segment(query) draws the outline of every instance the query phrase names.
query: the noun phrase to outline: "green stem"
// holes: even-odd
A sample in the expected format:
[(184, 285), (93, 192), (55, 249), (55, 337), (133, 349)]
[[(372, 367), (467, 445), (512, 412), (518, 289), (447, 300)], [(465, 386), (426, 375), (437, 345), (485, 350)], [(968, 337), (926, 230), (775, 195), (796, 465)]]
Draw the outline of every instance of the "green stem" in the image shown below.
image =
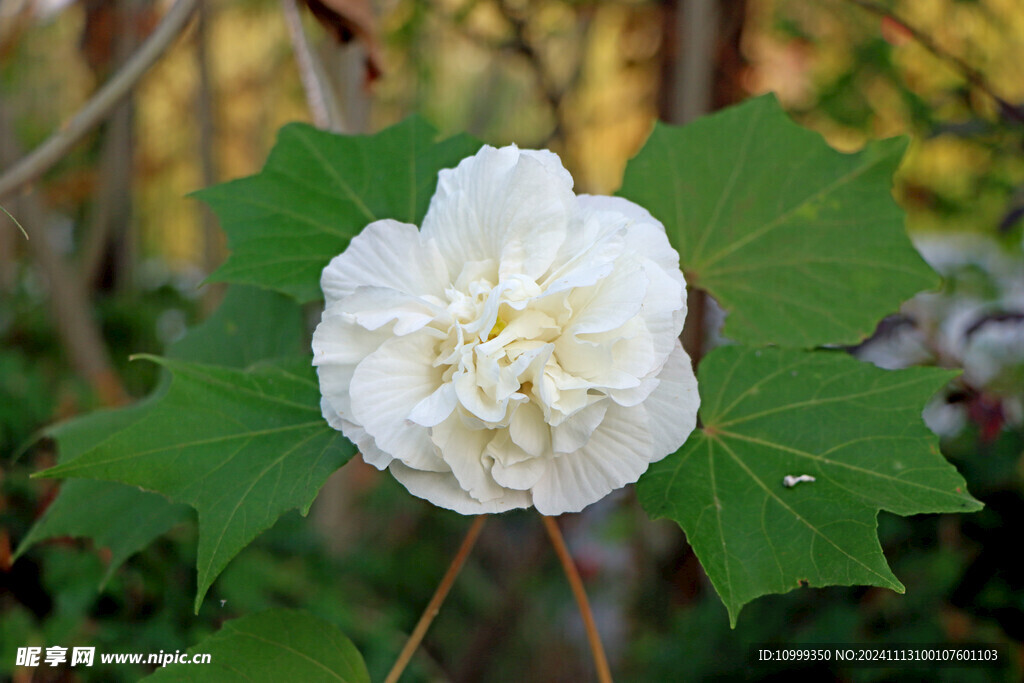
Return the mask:
[(0, 211), (2, 211), (15, 223), (22, 233), (27, 240), (29, 239), (29, 235), (25, 229), (20, 223), (7, 209), (0, 205)]

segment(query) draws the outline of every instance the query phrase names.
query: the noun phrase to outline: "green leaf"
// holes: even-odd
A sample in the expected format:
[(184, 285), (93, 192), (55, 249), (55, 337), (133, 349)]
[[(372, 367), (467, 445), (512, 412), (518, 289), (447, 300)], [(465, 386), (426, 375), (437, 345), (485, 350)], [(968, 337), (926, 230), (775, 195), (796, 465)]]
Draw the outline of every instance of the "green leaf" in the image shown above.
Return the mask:
[(413, 117), (373, 135), (341, 136), (298, 123), (282, 127), (276, 144), (260, 174), (201, 190), (195, 194), (215, 211), (226, 233), (232, 253), (226, 263), (211, 277), (215, 280), (254, 284), (283, 292), (304, 303), (322, 298), (319, 279), (329, 260), (346, 249), (348, 241), (374, 220), (389, 218), (419, 225), (436, 186), (438, 170), (455, 166), (461, 159), (476, 152), (481, 144), (465, 134), (435, 143), (436, 131), (424, 119)]
[(274, 292), (250, 286), (232, 285), (227, 291), (219, 307), (207, 320), (189, 330), (183, 338), (169, 345), (166, 355), (171, 358), (235, 368), (244, 368), (264, 359), (296, 355), (308, 351), (302, 310), (293, 300)]
[[(96, 548), (109, 548), (111, 556), (100, 585), (104, 585), (124, 561), (178, 524), (190, 518), (188, 506), (173, 503), (160, 495), (117, 483), (85, 480), (72, 480), (63, 483), (57, 496), (19, 544), (14, 559), (22, 555), (32, 546), (45, 540), (67, 536), (91, 538)], [(69, 462), (98, 445), (111, 435), (126, 428), (143, 417), (152, 406), (152, 397), (123, 409), (99, 411), (61, 423), (45, 432), (58, 443), (59, 462)]]
[(19, 545), (15, 559), (33, 545), (44, 540), (66, 536), (91, 538), (96, 548), (109, 548), (111, 555), (99, 587), (104, 585), (127, 559), (178, 524), (189, 519), (192, 514), (187, 506), (172, 503), (162, 496), (133, 487), (111, 482), (80, 480), (72, 480), (63, 484), (57, 497)]
[[(111, 556), (103, 581), (104, 585), (124, 561), (173, 527), (191, 516), (187, 506), (173, 503), (163, 496), (119, 483), (83, 479), (64, 482), (57, 496), (19, 545), (15, 559), (35, 544), (48, 539), (66, 536), (91, 538), (96, 547), (110, 548)], [(188, 331), (185, 337), (170, 345), (167, 352), (169, 357), (242, 368), (262, 359), (298, 353), (305, 347), (301, 309), (293, 301), (277, 293), (246, 286), (231, 286), (217, 310), (204, 322)], [(168, 382), (164, 381), (147, 399), (126, 408), (99, 411), (61, 423), (49, 429), (46, 434), (57, 441), (60, 464), (69, 462), (146, 416), (156, 400), (166, 392)]]
[[(732, 346), (717, 349), (706, 357), (699, 368), (699, 384), (702, 388), (701, 427), (678, 452), (651, 466), (638, 483), (638, 497), (651, 518), (670, 518), (679, 523), (728, 610), (733, 625), (742, 606), (760, 595), (786, 592), (801, 585), (872, 585), (905, 590), (887, 566), (876, 533), (878, 510), (907, 515), (930, 512), (967, 512), (982, 506), (967, 493), (963, 479), (939, 452), (937, 441), (921, 420), (921, 405), (956, 373), (930, 367), (887, 372), (838, 352), (812, 352)], [(815, 480), (786, 487), (784, 477), (814, 476)]]
[(265, 682), (274, 683), (281, 681), (335, 681), (339, 683), (371, 683), (365, 663), (353, 644), (334, 624), (301, 611), (276, 609), (228, 621), (215, 633), (188, 650), (188, 655), (210, 654), (210, 662), (206, 664), (181, 663), (168, 665), (145, 679), (154, 683), (190, 682), (197, 683)]
[(210, 585), (231, 558), (286, 511), (298, 507), (305, 514), (326, 478), (352, 456), (354, 448), (322, 419), (319, 405), (320, 395), (315, 373), (306, 357), (289, 363), (261, 364), (245, 371), (150, 357), (169, 368), (174, 376), (166, 394), (140, 419), (73, 460), (46, 471), (43, 476), (86, 478), (121, 482), (156, 491), (177, 502), (188, 503), (199, 512), (198, 584), (197, 609)]
[(938, 277), (918, 255), (904, 232), (903, 213), (891, 197), (891, 179), (907, 144), (903, 138), (872, 142), (859, 154), (843, 154), (831, 149), (819, 135), (792, 123), (773, 96), (767, 94), (682, 127), (658, 124), (642, 150), (627, 166), (620, 195), (641, 205), (664, 223), (690, 283), (711, 293), (728, 312), (724, 334), (738, 342), (808, 348), (825, 344), (854, 344), (869, 336), (880, 318), (896, 310), (901, 302), (922, 289), (938, 287)]

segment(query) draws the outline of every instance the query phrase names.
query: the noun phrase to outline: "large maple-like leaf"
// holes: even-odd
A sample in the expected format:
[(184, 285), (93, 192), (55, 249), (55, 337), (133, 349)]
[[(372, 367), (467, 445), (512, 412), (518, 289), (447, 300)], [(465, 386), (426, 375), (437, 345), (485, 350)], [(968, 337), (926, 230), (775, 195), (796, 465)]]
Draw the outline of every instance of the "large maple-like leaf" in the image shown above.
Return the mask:
[(453, 166), (479, 149), (481, 143), (464, 134), (435, 143), (436, 132), (424, 119), (413, 117), (373, 135), (342, 136), (322, 131), (305, 124), (290, 124), (284, 127), (261, 173), (196, 192), (196, 196), (210, 205), (219, 218), (232, 252), (225, 264), (215, 272), (211, 279), (253, 284), (283, 292), (303, 303), (323, 298), (319, 278), (326, 264), (345, 249), (351, 239), (373, 220), (389, 218), (419, 225), (435, 189), (439, 170)]
[[(956, 373), (930, 367), (887, 372), (838, 352), (759, 349), (731, 346), (712, 351), (699, 368), (702, 426), (679, 451), (651, 467), (638, 483), (638, 495), (645, 510), (654, 518), (668, 517), (679, 523), (728, 610), (733, 624), (743, 604), (767, 593), (784, 593), (800, 585), (873, 585), (904, 591), (884, 559), (876, 531), (879, 509), (903, 515), (931, 512), (967, 512), (981, 507), (966, 491), (964, 480), (939, 452), (937, 441), (921, 420), (921, 405)], [(813, 477), (794, 484), (785, 477)]]
[(620, 195), (643, 206), (664, 223), (690, 283), (710, 292), (729, 313), (724, 333), (739, 342), (808, 348), (824, 344), (855, 344), (868, 336), (881, 318), (918, 291), (938, 286), (938, 277), (918, 255), (904, 232), (903, 213), (891, 196), (891, 179), (907, 143), (902, 138), (871, 142), (858, 154), (842, 154), (829, 147), (820, 136), (793, 123), (770, 94), (680, 127), (658, 123), (643, 149), (627, 166)]
[[(90, 538), (97, 547), (109, 548), (111, 554), (103, 581), (107, 580), (125, 560), (190, 516), (188, 506), (173, 503), (162, 495), (119, 483), (85, 479), (73, 479), (63, 483), (57, 496), (18, 546), (15, 559), (35, 544), (48, 539), (65, 536)], [(242, 368), (263, 359), (300, 353), (304, 346), (301, 310), (293, 301), (279, 294), (237, 284), (229, 288), (222, 303), (210, 318), (190, 330), (186, 336), (168, 346), (167, 355), (172, 358)], [(58, 443), (59, 463), (70, 462), (146, 416), (158, 398), (166, 392), (169, 378), (165, 378), (148, 398), (127, 408), (99, 411), (63, 422), (47, 430), (47, 434)]]
[(234, 555), (291, 508), (299, 508), (306, 512), (326, 478), (354, 454), (354, 447), (322, 419), (319, 405), (320, 395), (314, 371), (305, 357), (289, 363), (264, 363), (245, 371), (155, 358), (174, 374), (170, 387), (143, 417), (73, 460), (41, 473), (45, 476), (99, 479), (137, 485), (195, 507), (199, 515), (198, 582), (197, 609), (210, 584)]
[[(188, 663), (169, 664), (144, 680), (156, 683), (186, 682), (195, 683), (223, 683), (242, 682), (319, 681), (343, 683), (371, 683), (364, 660), (350, 640), (333, 624), (320, 618), (297, 610), (275, 609), (227, 621), (220, 630), (187, 651)], [(209, 655), (209, 663), (192, 664), (191, 656)]]

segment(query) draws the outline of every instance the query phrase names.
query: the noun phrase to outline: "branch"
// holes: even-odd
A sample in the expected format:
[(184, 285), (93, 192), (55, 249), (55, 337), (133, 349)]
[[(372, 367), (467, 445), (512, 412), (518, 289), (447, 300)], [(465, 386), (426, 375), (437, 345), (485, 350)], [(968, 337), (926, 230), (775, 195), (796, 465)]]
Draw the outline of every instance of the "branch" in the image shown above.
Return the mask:
[[(198, 132), (197, 138), (202, 187), (212, 187), (218, 180), (218, 171), (215, 156), (217, 139), (215, 120), (215, 94), (210, 62), (210, 46), (211, 4), (203, 3), (199, 8), (194, 36), (194, 58), (198, 77), (194, 95)], [(223, 259), (222, 235), (216, 218), (211, 208), (200, 201), (198, 208), (203, 236), (203, 251), (202, 262), (206, 273), (212, 273)], [(209, 283), (204, 289), (201, 300), (201, 309), (208, 317), (222, 301), (226, 288), (224, 283)]]
[[(98, 324), (93, 318), (86, 291), (80, 284), (74, 273), (50, 242), (46, 222), (46, 212), (34, 194), (29, 193), (17, 198), (20, 212), (29, 226), (35, 228), (35, 234), (28, 244), (38, 268), (48, 285), (48, 298), (55, 327), (68, 354), (68, 358), (75, 371), (89, 383), (105, 407), (119, 405), (127, 402), (127, 394), (111, 364), (108, 352)], [(4, 111), (0, 108), (0, 165), (17, 153), (8, 119)]]
[(324, 67), (314, 53), (304, 30), (298, 8), (295, 0), (282, 0), (283, 9), (289, 34), (293, 47), (301, 81), (305, 91), (308, 105), (315, 125), (319, 128), (341, 133), (345, 132), (347, 128), (340, 108), (327, 77)]
[(141, 77), (154, 63), (184, 28), (200, 0), (176, 0), (159, 25), (131, 59), (98, 91), (91, 98), (68, 123), (57, 130), (49, 138), (0, 177), (0, 199), (24, 185), (34, 180), (50, 168), (66, 154), (70, 148), (90, 130), (107, 117), (116, 104), (128, 93)]
[(997, 103), (1003, 115), (1013, 119), (1020, 123), (1024, 124), (1024, 112), (1006, 100), (994, 91), (981, 72), (976, 69), (957, 56), (947, 51), (937, 44), (928, 34), (909, 23), (886, 7), (872, 0), (845, 0), (874, 15), (894, 21), (904, 29), (923, 47), (935, 57), (950, 64), (961, 73), (970, 84), (990, 97)]
[[(721, 17), (721, 9), (715, 0), (678, 0), (674, 9), (673, 28), (678, 47), (671, 54), (672, 59), (667, 97), (668, 114), (667, 120), (676, 124), (684, 124), (709, 113), (713, 107), (713, 91)], [(695, 368), (699, 365), (703, 355), (707, 324), (707, 293), (696, 285), (696, 279), (687, 273), (687, 314), (682, 336), (682, 342)]]
[[(134, 137), (133, 133), (134, 105), (132, 97), (126, 97), (119, 102), (108, 115), (102, 131), (97, 176), (87, 217), (81, 227), (77, 262), (81, 283), (88, 290), (93, 287), (111, 247), (112, 237), (116, 230), (125, 230), (131, 221), (132, 201), (131, 189), (134, 164)], [(137, 3), (132, 0), (110, 0), (114, 6), (113, 17), (113, 57), (110, 72), (115, 71), (127, 62), (138, 47), (140, 37), (135, 29), (139, 15)]]

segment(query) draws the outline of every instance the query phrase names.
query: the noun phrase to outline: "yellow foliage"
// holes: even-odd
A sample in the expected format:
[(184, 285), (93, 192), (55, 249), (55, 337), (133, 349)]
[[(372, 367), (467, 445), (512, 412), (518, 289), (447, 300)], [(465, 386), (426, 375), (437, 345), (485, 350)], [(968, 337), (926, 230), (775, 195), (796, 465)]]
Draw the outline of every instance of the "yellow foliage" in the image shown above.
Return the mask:
[[(969, 83), (964, 71), (953, 62), (958, 58), (983, 75), (988, 84), (1008, 102), (1024, 101), (1024, 80), (1021, 76), (1024, 59), (1024, 7), (1019, 0), (980, 0), (970, 3), (947, 0), (904, 0), (883, 4), (909, 25), (923, 33), (947, 57), (941, 58), (897, 25), (888, 36), (879, 17), (841, 0), (811, 4), (803, 0), (751, 0), (751, 13), (745, 42), (752, 65), (751, 81), (753, 91), (775, 90), (786, 106), (803, 111), (801, 122), (822, 132), (833, 146), (845, 151), (857, 149), (869, 138), (908, 134), (916, 138), (898, 176), (911, 230), (990, 230), (999, 222), (1008, 192), (990, 185), (979, 191), (979, 177), (993, 173), (1010, 186), (1024, 178), (1024, 159), (1018, 154), (993, 155), (991, 143), (968, 136), (940, 135), (921, 137), (912, 118), (902, 86), (921, 99), (941, 122), (962, 123), (979, 116), (986, 121), (996, 121), (999, 114), (994, 101)], [(853, 73), (853, 87), (872, 112), (867, 128), (845, 126), (815, 107), (817, 91), (854, 67), (852, 59), (857, 47), (884, 37), (888, 42), (896, 80), (882, 72), (862, 70)], [(808, 39), (796, 38), (777, 29), (779, 19), (798, 27)], [(948, 201), (972, 206), (971, 211), (949, 211)], [(970, 91), (969, 108), (955, 94), (962, 88)], [(940, 211), (934, 200), (941, 197), (947, 208)]]
[[(258, 172), (273, 142), (274, 131), (288, 121), (309, 119), (283, 20), (277, 4), (253, 7), (226, 4), (213, 13), (208, 40), (209, 68), (211, 73), (215, 139), (211, 153), (220, 181)], [(144, 79), (137, 93), (137, 129), (142, 176), (140, 184), (139, 225), (143, 246), (151, 253), (158, 253), (172, 263), (202, 264), (205, 241), (202, 231), (198, 202), (183, 199), (186, 194), (202, 187), (197, 99), (199, 92), (196, 45), (193, 39), (179, 41)]]
[[(494, 144), (543, 145), (557, 131), (556, 147), (583, 192), (608, 193), (618, 189), (625, 163), (643, 143), (656, 116), (663, 56), (664, 6), (651, 0), (589, 5), (584, 9), (571, 0), (509, 0), (543, 68), (548, 87), (564, 93), (556, 116), (539, 85), (537, 69), (515, 46), (515, 30), (496, 0), (443, 0), (425, 5), (417, 0), (396, 0), (378, 5), (385, 71), (373, 88), (373, 128), (389, 124), (418, 109), (449, 135), (465, 128)], [(846, 125), (814, 108), (822, 87), (853, 68), (860, 47), (884, 36), (879, 18), (843, 0), (749, 0), (743, 47), (750, 64), (744, 81), (751, 92), (775, 91), (784, 104), (841, 150), (857, 150), (868, 138), (916, 133), (904, 86), (946, 121), (965, 121), (973, 112), (951, 93), (968, 86), (963, 74), (907, 35), (885, 35), (897, 78), (867, 69), (853, 74), (853, 89), (871, 113), (866, 126)], [(211, 2), (208, 38), (216, 139), (210, 153), (220, 181), (251, 174), (261, 166), (282, 123), (310, 118), (279, 2)], [(205, 246), (198, 204), (182, 198), (202, 185), (197, 99), (199, 83), (194, 30), (187, 33), (146, 76), (136, 92), (136, 213), (143, 255), (156, 254), (183, 264), (201, 265)], [(1010, 184), (1024, 181), (1024, 164), (1019, 155), (998, 154), (968, 139), (939, 135), (915, 141), (899, 175), (914, 227), (978, 228), (996, 219), (997, 189), (978, 190), (978, 175), (991, 172)], [(1024, 7), (1019, 0), (899, 0), (889, 5), (943, 49), (977, 68), (1008, 101), (1024, 102)], [(77, 109), (96, 87), (75, 46), (84, 21), (81, 6), (73, 6), (20, 42), (17, 80), (33, 86), (19, 95), (15, 112), (25, 138), (41, 138)], [(970, 216), (938, 216), (907, 187), (924, 187), (947, 198), (989, 203)], [(993, 120), (997, 112), (987, 97), (974, 88), (971, 102), (974, 112)], [(324, 34), (307, 16), (314, 44)], [(779, 31), (780, 19), (799, 29), (794, 33)], [(587, 31), (580, 30), (583, 11), (587, 17)]]

